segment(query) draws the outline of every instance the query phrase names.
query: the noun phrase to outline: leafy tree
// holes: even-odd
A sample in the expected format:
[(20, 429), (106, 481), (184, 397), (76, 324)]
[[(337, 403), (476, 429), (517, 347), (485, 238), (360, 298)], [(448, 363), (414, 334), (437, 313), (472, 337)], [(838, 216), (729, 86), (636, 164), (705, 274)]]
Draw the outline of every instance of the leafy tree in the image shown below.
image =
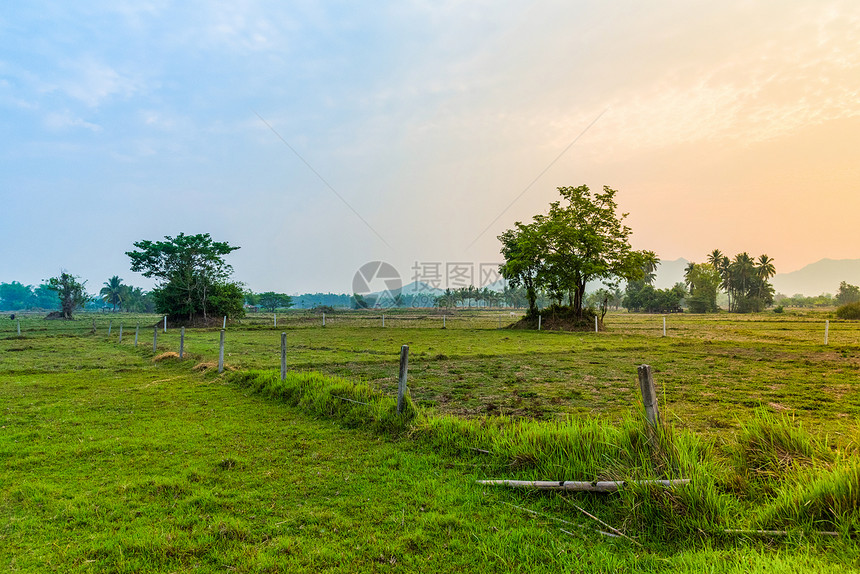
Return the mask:
[(860, 301), (860, 287), (849, 284), (843, 280), (839, 285), (839, 289), (835, 298), (836, 304), (840, 306)]
[[(175, 237), (165, 236), (165, 240), (154, 242), (146, 240), (133, 243), (140, 251), (125, 252), (132, 261), (131, 270), (161, 280), (152, 293), (158, 311), (176, 319), (186, 315), (190, 321), (197, 316), (207, 319), (209, 314), (235, 316), (240, 316), (245, 312), (243, 307), (244, 295), (237, 285), (228, 281), (233, 268), (225, 262), (224, 257), (239, 248), (224, 242), (214, 242), (209, 234), (186, 235), (182, 233)], [(238, 297), (238, 304), (234, 301), (227, 302), (224, 297)], [(224, 313), (225, 308), (231, 309), (231, 313)]]
[(279, 308), (288, 308), (293, 305), (292, 298), (288, 295), (270, 291), (258, 294), (258, 299), (259, 305), (268, 310), (274, 312)]
[(543, 260), (546, 251), (545, 246), (541, 239), (541, 232), (537, 223), (527, 224), (516, 222), (514, 229), (507, 230), (498, 237), (502, 244), (501, 253), (506, 262), (500, 266), (499, 272), (507, 281), (511, 287), (523, 287), (526, 292), (526, 298), (530, 316), (537, 313), (536, 301), (537, 297), (537, 280), (538, 274), (544, 264)]
[(576, 187), (563, 187), (557, 188), (563, 200), (551, 203), (548, 214), (535, 216), (530, 224), (516, 223), (514, 228), (499, 236), (505, 261), (499, 272), (514, 286), (523, 285), (527, 289), (530, 315), (536, 312), (537, 289), (546, 290), (552, 300), (559, 303), (566, 294), (570, 306), (577, 318), (583, 319), (583, 302), (587, 282), (601, 279), (620, 278), (629, 280), (642, 279), (658, 264), (654, 252), (632, 250), (629, 241), (631, 229), (622, 223), (628, 214), (617, 214), (616, 192), (605, 185), (602, 192), (592, 193), (586, 185)]
[(28, 308), (33, 305), (33, 288), (29, 285), (24, 285), (16, 281), (9, 283), (0, 283), (0, 309), (9, 310), (16, 310)]
[(127, 296), (128, 290), (128, 286), (122, 284), (122, 279), (115, 275), (108, 280), (104, 285), (99, 294), (104, 302), (113, 306), (113, 310), (116, 311), (118, 304), (122, 309), (122, 305)]
[(82, 282), (78, 282), (79, 277), (70, 274), (63, 271), (59, 277), (53, 277), (47, 280), (46, 286), (56, 293), (60, 300), (60, 304), (62, 315), (64, 319), (72, 319), (74, 310), (78, 308), (83, 307), (90, 298), (87, 294), (85, 290), (86, 281)]
[(686, 300), (689, 310), (694, 313), (703, 313), (716, 312), (718, 308), (716, 300), (721, 280), (719, 273), (711, 263), (690, 263), (685, 270), (685, 283), (689, 288), (690, 294)]
[(622, 305), (630, 311), (654, 313), (673, 313), (682, 311), (682, 303), (686, 295), (686, 291), (683, 284), (679, 283), (670, 289), (657, 289), (641, 280), (628, 282), (626, 293)]
[(59, 303), (57, 297), (57, 293), (45, 284), (41, 284), (33, 290), (32, 307), (40, 309), (55, 309), (59, 308)]

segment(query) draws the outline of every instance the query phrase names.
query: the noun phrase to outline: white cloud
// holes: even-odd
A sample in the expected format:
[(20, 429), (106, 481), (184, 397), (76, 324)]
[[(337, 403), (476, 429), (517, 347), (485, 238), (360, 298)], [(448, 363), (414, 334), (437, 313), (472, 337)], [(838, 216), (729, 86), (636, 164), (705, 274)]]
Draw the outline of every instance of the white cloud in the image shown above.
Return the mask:
[(71, 128), (84, 128), (94, 132), (102, 131), (101, 126), (84, 120), (74, 115), (68, 111), (52, 112), (45, 115), (43, 119), (43, 123), (47, 128), (55, 130), (63, 130)]
[(102, 63), (91, 57), (83, 57), (82, 59), (66, 62), (69, 74), (67, 78), (58, 82), (57, 86), (68, 95), (90, 107), (97, 107), (108, 100), (117, 97), (126, 98), (131, 96), (141, 88), (141, 82), (129, 75), (121, 74), (109, 65)]

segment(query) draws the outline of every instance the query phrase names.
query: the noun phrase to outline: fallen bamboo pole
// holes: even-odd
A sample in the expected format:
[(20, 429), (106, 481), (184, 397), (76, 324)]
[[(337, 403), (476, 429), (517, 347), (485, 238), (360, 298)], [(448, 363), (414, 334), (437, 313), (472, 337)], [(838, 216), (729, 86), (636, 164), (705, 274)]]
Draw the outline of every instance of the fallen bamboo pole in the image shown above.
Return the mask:
[(801, 535), (810, 534), (825, 536), (837, 537), (841, 535), (838, 532), (830, 531), (812, 531), (808, 532), (798, 531), (770, 530), (756, 530), (734, 529), (726, 529), (723, 532), (727, 534), (748, 535), (765, 536), (773, 537), (778, 536)]
[(654, 485), (669, 488), (690, 484), (690, 479), (674, 479), (672, 480), (650, 480), (628, 481), (534, 481), (506, 480), (478, 480), (478, 484), (497, 486), (506, 486), (514, 488), (532, 488), (542, 490), (586, 492), (614, 492), (628, 485)]

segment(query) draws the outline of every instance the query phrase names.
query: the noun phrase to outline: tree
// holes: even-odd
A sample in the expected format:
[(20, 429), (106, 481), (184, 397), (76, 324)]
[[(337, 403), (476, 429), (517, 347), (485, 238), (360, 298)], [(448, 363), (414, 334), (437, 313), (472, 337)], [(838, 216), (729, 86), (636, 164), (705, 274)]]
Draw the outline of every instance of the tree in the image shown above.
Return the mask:
[(854, 303), (860, 301), (860, 287), (849, 284), (843, 280), (839, 285), (839, 289), (834, 300), (838, 306), (843, 306), (850, 303)]
[(292, 298), (288, 295), (270, 291), (258, 294), (258, 303), (263, 308), (274, 312), (279, 308), (288, 308), (293, 305)]
[(530, 315), (536, 312), (535, 300), (537, 289), (546, 290), (553, 301), (560, 302), (566, 294), (569, 305), (577, 318), (583, 319), (583, 301), (587, 282), (601, 279), (618, 278), (631, 280), (642, 279), (653, 270), (658, 260), (653, 252), (632, 250), (629, 241), (631, 229), (622, 223), (628, 214), (617, 214), (616, 191), (604, 185), (603, 192), (592, 193), (586, 185), (576, 187), (558, 187), (562, 200), (550, 204), (548, 214), (535, 216), (531, 224), (516, 223), (514, 228), (499, 236), (505, 261), (499, 271), (513, 286), (524, 285), (528, 293)]
[(516, 221), (514, 229), (507, 230), (497, 238), (502, 242), (501, 253), (505, 260), (499, 269), (500, 273), (507, 281), (510, 286), (515, 288), (521, 286), (525, 288), (529, 314), (533, 315), (537, 313), (536, 299), (537, 277), (542, 266), (545, 249), (540, 239), (540, 230), (536, 223), (526, 225)]
[[(214, 242), (209, 234), (186, 235), (181, 233), (175, 237), (165, 236), (165, 241), (154, 242), (146, 240), (133, 243), (140, 251), (125, 252), (132, 261), (131, 270), (161, 281), (152, 292), (158, 312), (166, 314), (175, 320), (186, 315), (190, 321), (199, 316), (206, 320), (210, 314), (221, 315), (225, 306), (233, 311), (228, 316), (240, 316), (245, 312), (242, 303), (245, 297), (240, 289), (232, 289), (237, 285), (228, 281), (233, 268), (225, 262), (224, 257), (239, 248), (224, 242)], [(238, 297), (238, 305), (232, 300), (227, 304), (226, 298)]]
[(48, 279), (46, 284), (48, 288), (56, 292), (60, 300), (61, 311), (63, 319), (72, 319), (74, 310), (78, 308), (83, 307), (90, 298), (87, 294), (85, 290), (86, 281), (82, 282), (78, 282), (79, 277), (74, 276), (66, 272), (62, 272), (60, 276)]
[(719, 309), (716, 302), (717, 294), (721, 280), (719, 273), (711, 263), (690, 263), (685, 270), (685, 282), (689, 289), (690, 295), (686, 299), (689, 310), (694, 313), (704, 313), (715, 312)]
[(109, 304), (113, 305), (113, 309), (115, 312), (118, 304), (121, 309), (123, 303), (127, 296), (128, 292), (128, 286), (122, 284), (122, 279), (115, 275), (109, 279), (99, 293), (104, 301)]
[(24, 285), (16, 281), (9, 283), (0, 283), (0, 309), (7, 310), (18, 310), (27, 308), (31, 306), (33, 302), (33, 288), (29, 285)]

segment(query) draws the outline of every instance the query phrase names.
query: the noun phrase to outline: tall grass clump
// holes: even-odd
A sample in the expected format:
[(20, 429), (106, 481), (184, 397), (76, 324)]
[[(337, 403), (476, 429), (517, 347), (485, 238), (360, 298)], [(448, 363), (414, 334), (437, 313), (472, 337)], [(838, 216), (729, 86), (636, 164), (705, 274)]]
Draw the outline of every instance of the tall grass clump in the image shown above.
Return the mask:
[(810, 469), (803, 473), (798, 480), (783, 483), (772, 503), (761, 512), (761, 523), (768, 527), (781, 528), (801, 528), (811, 530), (834, 530), (846, 533), (855, 533), (860, 531), (860, 460), (843, 459), (830, 470)]
[(733, 457), (738, 478), (750, 483), (758, 483), (766, 488), (769, 482), (777, 482), (797, 469), (832, 462), (833, 454), (825, 443), (811, 435), (799, 424), (785, 417), (778, 417), (762, 409), (758, 409), (750, 420), (742, 422), (736, 439), (737, 443), (733, 450)]
[(233, 383), (250, 389), (265, 396), (277, 399), (315, 414), (339, 420), (348, 427), (368, 427), (376, 432), (398, 434), (404, 431), (416, 414), (415, 406), (408, 394), (405, 398), (405, 408), (402, 414), (397, 413), (396, 398), (388, 397), (364, 383), (312, 372), (296, 373), (287, 373), (285, 380), (281, 381), (278, 373), (267, 371), (245, 371), (232, 374), (229, 379)]

